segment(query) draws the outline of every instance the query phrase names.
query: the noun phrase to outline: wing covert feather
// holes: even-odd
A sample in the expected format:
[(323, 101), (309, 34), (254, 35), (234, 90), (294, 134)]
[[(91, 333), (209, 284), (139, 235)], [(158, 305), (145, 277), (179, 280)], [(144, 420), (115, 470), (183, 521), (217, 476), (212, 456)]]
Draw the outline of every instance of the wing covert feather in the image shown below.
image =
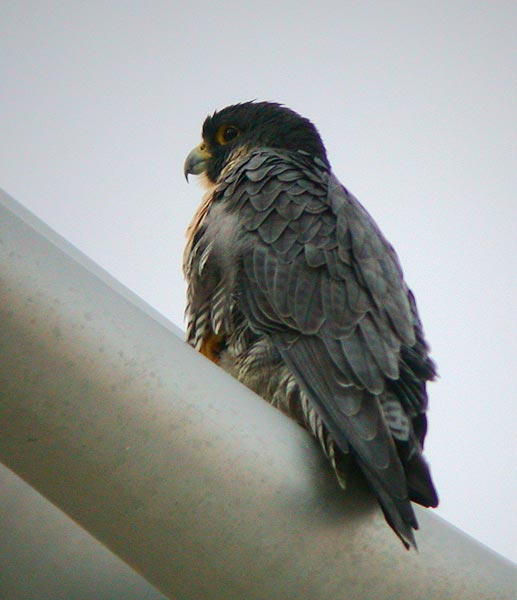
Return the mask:
[[(352, 452), (378, 495), (388, 520), (406, 543), (413, 541), (411, 528), (417, 525), (409, 500), (405, 475), (389, 426), (384, 417), (380, 399), (385, 392), (391, 394), (388, 408), (396, 415), (397, 401), (411, 418), (426, 409), (425, 380), (434, 377), (434, 366), (428, 356), (413, 298), (406, 285), (395, 253), (365, 209), (338, 181), (332, 174), (301, 154), (265, 149), (253, 153), (236, 168), (236, 172), (225, 180), (231, 191), (242, 228), (242, 265), (239, 283), (240, 305), (252, 328), (271, 338), (343, 453)], [(399, 425), (399, 437), (406, 430)]]
[(232, 181), (233, 193), (240, 198), (239, 189), (244, 187), (247, 192), (239, 204), (240, 218), (250, 238), (245, 272), (250, 278), (247, 284), (262, 291), (254, 302), (253, 315), (262, 312), (270, 318), (274, 315), (277, 322), (304, 335), (329, 335), (340, 342), (333, 347), (339, 353), (336, 362), (347, 366), (343, 372), (354, 372), (352, 383), (365, 387), (373, 393), (381, 393), (387, 383), (399, 377), (400, 350), (402, 345), (410, 347), (415, 343), (415, 318), (396, 255), (364, 208), (332, 175), (308, 163), (306, 158), (269, 150), (259, 151), (241, 167), (240, 175)]

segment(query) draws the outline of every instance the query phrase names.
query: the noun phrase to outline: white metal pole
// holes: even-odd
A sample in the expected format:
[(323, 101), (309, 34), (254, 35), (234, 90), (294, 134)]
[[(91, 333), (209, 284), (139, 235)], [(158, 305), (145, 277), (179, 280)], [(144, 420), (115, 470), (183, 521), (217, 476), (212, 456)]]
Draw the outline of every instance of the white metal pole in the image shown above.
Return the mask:
[(122, 561), (21, 479), (0, 463), (0, 599), (5, 600), (164, 600), (164, 596)]
[(345, 494), (338, 487), (319, 450), (307, 433), (188, 347), (162, 319), (2, 194), (0, 203), (0, 459), (140, 573), (169, 598), (193, 599), (302, 600), (394, 598), (437, 600), (514, 599), (517, 580), (515, 567), (427, 511), (419, 510), (418, 553), (405, 551), (385, 522), (374, 500), (360, 482), (352, 482)]

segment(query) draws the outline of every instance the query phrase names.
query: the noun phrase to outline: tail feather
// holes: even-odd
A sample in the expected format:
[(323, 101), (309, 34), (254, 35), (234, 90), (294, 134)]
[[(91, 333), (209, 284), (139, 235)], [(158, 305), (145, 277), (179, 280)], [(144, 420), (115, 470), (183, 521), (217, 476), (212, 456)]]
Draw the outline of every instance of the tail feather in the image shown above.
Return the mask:
[(332, 362), (326, 360), (326, 351), (321, 340), (317, 338), (300, 337), (294, 343), (279, 345), (284, 359), (306, 395), (312, 408), (316, 412), (339, 450), (345, 454), (349, 451), (369, 483), (380, 504), (389, 524), (407, 548), (416, 546), (413, 532), (418, 526), (411, 504), (403, 464), (385, 419), (378, 397), (363, 389), (348, 385), (340, 385), (340, 376)]
[(425, 507), (436, 507), (439, 502), (438, 496), (432, 480), (428, 464), (421, 453), (416, 453), (405, 466), (410, 497), (412, 500)]
[(386, 490), (379, 478), (368, 467), (360, 458), (354, 457), (367, 480), (380, 505), (387, 522), (402, 542), (406, 549), (414, 548), (417, 551), (417, 546), (413, 531), (418, 529), (418, 523), (409, 498), (396, 498)]

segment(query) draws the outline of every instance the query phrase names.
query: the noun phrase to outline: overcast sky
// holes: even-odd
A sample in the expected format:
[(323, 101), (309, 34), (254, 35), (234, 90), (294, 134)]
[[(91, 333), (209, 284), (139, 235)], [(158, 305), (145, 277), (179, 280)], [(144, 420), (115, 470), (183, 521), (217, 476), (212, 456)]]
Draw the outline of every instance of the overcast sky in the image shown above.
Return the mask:
[(426, 451), (441, 498), (439, 515), (499, 552), (517, 561), (515, 350), (517, 346), (516, 281), (516, 145), (517, 3), (510, 1), (413, 1), (259, 2), (123, 2), (20, 0), (0, 4), (0, 186), (153, 306), (183, 328), (184, 285), (180, 267), (185, 230), (202, 194), (198, 185), (185, 183), (182, 172), (185, 155), (197, 143), (203, 118), (215, 109), (252, 98), (282, 102), (313, 120), (323, 136), (335, 173), (368, 209), (397, 250), (413, 291), (442, 377), (431, 388), (430, 430)]

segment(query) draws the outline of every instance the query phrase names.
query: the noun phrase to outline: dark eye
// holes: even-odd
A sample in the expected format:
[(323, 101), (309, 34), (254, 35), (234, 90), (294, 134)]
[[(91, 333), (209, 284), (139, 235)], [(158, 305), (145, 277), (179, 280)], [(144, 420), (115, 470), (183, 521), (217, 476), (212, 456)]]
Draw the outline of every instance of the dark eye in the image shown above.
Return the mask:
[(219, 128), (216, 138), (218, 143), (223, 145), (228, 143), (235, 139), (240, 133), (238, 128), (234, 126), (228, 126), (224, 125)]
[(228, 142), (234, 139), (238, 134), (239, 133), (237, 128), (232, 126), (228, 126), (230, 127), (226, 127), (223, 133), (223, 138), (225, 142)]

